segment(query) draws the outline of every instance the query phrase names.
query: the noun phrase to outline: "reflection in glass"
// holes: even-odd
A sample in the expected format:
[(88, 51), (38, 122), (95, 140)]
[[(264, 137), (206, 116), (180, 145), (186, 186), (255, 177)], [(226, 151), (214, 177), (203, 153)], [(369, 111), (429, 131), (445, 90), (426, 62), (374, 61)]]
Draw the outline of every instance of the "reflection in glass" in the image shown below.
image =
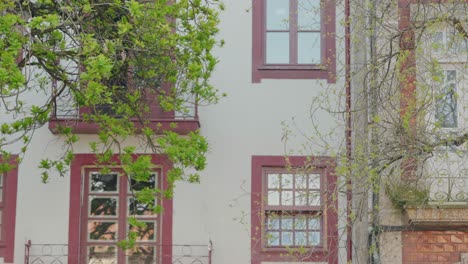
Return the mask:
[(292, 189), (293, 187), (293, 174), (282, 174), (281, 180), (281, 188), (286, 189)]
[(156, 263), (156, 251), (154, 247), (150, 246), (141, 246), (128, 250), (126, 253), (128, 257), (128, 264), (151, 264)]
[(320, 222), (319, 218), (310, 218), (308, 224), (310, 225), (307, 227), (311, 230), (316, 230), (320, 229)]
[(267, 30), (289, 30), (289, 0), (267, 0), (266, 3), (266, 16), (267, 20), (266, 24), (267, 26)]
[(295, 226), (294, 226), (296, 230), (305, 230), (307, 226), (306, 225), (307, 221), (306, 223), (306, 216), (305, 216), (300, 215), (295, 218)]
[(458, 112), (457, 110), (456, 89), (456, 70), (449, 70), (445, 71), (444, 82), (440, 94), (437, 98), (436, 103), (436, 120), (437, 124), (444, 128), (454, 128), (458, 126), (458, 120), (457, 116)]
[(267, 221), (268, 225), (267, 228), (269, 229), (273, 229), (278, 230), (279, 228), (279, 217), (272, 216), (268, 216)]
[(321, 60), (321, 37), (319, 32), (298, 32), (298, 64), (320, 64)]
[(295, 232), (295, 245), (298, 246), (303, 246), (307, 245), (307, 237), (306, 232)]
[(293, 205), (293, 192), (291, 191), (283, 191), (281, 197), (281, 205), (286, 205), (284, 206)]
[(132, 197), (130, 198), (129, 199), (129, 215), (146, 216), (152, 216), (156, 214), (153, 210), (155, 206), (155, 200), (154, 200), (150, 203), (143, 203)]
[(298, 189), (307, 189), (307, 175), (301, 174), (296, 174), (295, 177), (295, 188)]
[(115, 246), (92, 246), (88, 247), (88, 259), (87, 263), (90, 264), (104, 264), (102, 263), (111, 264), (116, 264), (117, 262), (117, 258), (116, 253), (117, 251)]
[(282, 219), (281, 223), (281, 227), (282, 229), (286, 229), (290, 230), (293, 229), (293, 217), (287, 217), (283, 216)]
[(266, 64), (289, 64), (289, 32), (267, 32), (266, 43)]
[(137, 237), (136, 240), (139, 241), (154, 241), (155, 239), (155, 222), (143, 222), (145, 225), (142, 227), (133, 226), (129, 226), (129, 230), (137, 233)]
[(279, 232), (267, 232), (267, 244), (270, 246), (279, 246)]
[(309, 177), (309, 189), (320, 189), (320, 175), (318, 174), (310, 174)]
[(309, 205), (314, 206), (319, 206), (320, 204), (320, 193), (317, 191), (310, 191), (309, 194)]
[(116, 174), (99, 174), (93, 173), (92, 175), (91, 173), (90, 184), (90, 191), (93, 192), (116, 192), (118, 189), (118, 175)]
[(299, 30), (320, 30), (320, 0), (298, 0), (298, 24)]
[(293, 245), (293, 233), (291, 232), (282, 232), (281, 235), (281, 244), (284, 246), (289, 246)]
[(131, 181), (131, 189), (135, 190), (136, 191), (140, 191), (144, 189), (154, 189), (157, 187), (157, 183), (156, 185), (157, 178), (155, 174), (153, 174), (149, 177), (148, 181), (136, 181), (136, 180), (132, 178)]
[(100, 198), (94, 197), (90, 197), (91, 202), (90, 203), (90, 216), (116, 216), (117, 214), (117, 198), (106, 198), (98, 197)]
[(307, 191), (296, 191), (295, 194), (295, 205), (298, 206), (302, 206), (307, 205), (307, 200), (308, 202), (307, 195)]
[(320, 232), (310, 232), (309, 235), (309, 245), (320, 245)]
[(117, 234), (117, 223), (115, 222), (92, 221), (89, 221), (88, 224), (88, 236), (90, 240), (106, 240), (104, 241), (112, 240), (116, 240)]

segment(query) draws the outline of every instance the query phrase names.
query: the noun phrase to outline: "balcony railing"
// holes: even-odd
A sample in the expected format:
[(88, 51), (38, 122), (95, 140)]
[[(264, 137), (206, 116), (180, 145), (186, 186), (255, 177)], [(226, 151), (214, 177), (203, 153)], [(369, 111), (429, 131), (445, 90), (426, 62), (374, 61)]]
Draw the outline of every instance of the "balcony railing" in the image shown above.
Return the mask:
[[(161, 109), (158, 102), (149, 99), (147, 103), (150, 109), (149, 113), (145, 113), (143, 118), (147, 126), (151, 128), (157, 133), (167, 130), (171, 130), (180, 134), (187, 134), (188, 132), (197, 130), (200, 126), (198, 116), (198, 106), (195, 99), (191, 98), (186, 98), (184, 107), (186, 111), (180, 112), (174, 111), (166, 112)], [(84, 115), (97, 111), (112, 115), (112, 110), (110, 105), (103, 105), (97, 106), (92, 109), (89, 107), (78, 107), (70, 96), (63, 96), (57, 100), (49, 124), (49, 129), (54, 133), (60, 133), (59, 126), (72, 127), (72, 131), (78, 134), (97, 134), (99, 129), (98, 125), (83, 119)], [(142, 126), (140, 123), (136, 118), (134, 122), (137, 129)]]
[[(172, 264), (212, 264), (211, 257), (213, 248), (211, 240), (207, 245), (162, 245), (156, 246), (161, 249), (165, 247), (170, 247), (172, 252), (172, 256), (160, 256), (156, 258), (152, 257), (146, 258), (139, 258), (139, 260), (131, 263), (146, 264), (163, 264), (169, 262)], [(67, 264), (69, 259), (75, 259), (68, 255), (69, 247), (67, 244), (34, 244), (29, 241), (25, 246), (25, 264)], [(103, 254), (101, 258), (94, 256), (93, 258), (86, 262), (86, 264), (117, 264), (116, 256), (110, 258), (108, 254)], [(157, 250), (160, 252), (166, 252), (163, 250)], [(76, 255), (76, 259), (80, 258)]]
[(452, 171), (444, 170), (440, 171), (437, 176), (432, 177), (428, 179), (430, 184), (430, 202), (437, 203), (458, 203), (462, 202), (464, 203), (468, 203), (468, 168), (462, 170), (460, 170), (459, 173), (453, 173)]

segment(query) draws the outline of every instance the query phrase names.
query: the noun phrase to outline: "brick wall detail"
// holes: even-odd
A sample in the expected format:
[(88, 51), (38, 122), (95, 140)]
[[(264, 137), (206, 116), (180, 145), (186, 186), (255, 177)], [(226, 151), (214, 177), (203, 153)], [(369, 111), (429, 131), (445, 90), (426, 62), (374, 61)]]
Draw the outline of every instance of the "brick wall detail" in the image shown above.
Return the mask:
[(402, 242), (403, 246), (402, 248), (403, 264), (451, 264), (460, 263), (461, 259), (461, 253), (468, 253), (468, 232), (458, 231), (404, 231), (402, 234)]

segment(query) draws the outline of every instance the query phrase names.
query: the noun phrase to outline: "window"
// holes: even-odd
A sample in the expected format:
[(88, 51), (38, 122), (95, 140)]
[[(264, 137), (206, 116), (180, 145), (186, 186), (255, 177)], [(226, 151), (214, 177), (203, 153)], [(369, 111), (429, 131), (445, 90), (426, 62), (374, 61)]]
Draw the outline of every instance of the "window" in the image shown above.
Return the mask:
[(265, 261), (328, 261), (328, 263), (337, 263), (337, 222), (336, 202), (334, 198), (336, 179), (333, 174), (334, 162), (332, 158), (324, 158), (288, 157), (288, 159), (278, 156), (253, 156), (252, 162), (252, 263), (256, 264)]
[(16, 209), (17, 177), (18, 173), (17, 164), (17, 155), (12, 155), (9, 161), (4, 161), (0, 156), (0, 163), (5, 162), (10, 168), (9, 172), (0, 173), (0, 257), (3, 257), (5, 262), (13, 263), (14, 253), (15, 223), (16, 215)]
[(444, 70), (441, 76), (443, 80), (441, 84), (440, 90), (436, 97), (435, 104), (435, 117), (436, 125), (442, 128), (454, 128), (458, 127), (458, 121), (457, 92), (457, 79), (455, 70)]
[(253, 82), (259, 82), (264, 78), (307, 79), (307, 78), (326, 79), (330, 82), (334, 82), (336, 69), (335, 54), (335, 10), (334, 1), (326, 0), (259, 0), (253, 2)]
[[(169, 168), (163, 164), (169, 164), (167, 160), (157, 155), (153, 155), (153, 164), (162, 164), (154, 169), (154, 173), (147, 182), (137, 182), (125, 175), (121, 169), (113, 167), (111, 172), (104, 174), (93, 165), (96, 161), (95, 156), (90, 154), (76, 154), (71, 169), (70, 225), (69, 230), (69, 258), (68, 263), (106, 263), (123, 264), (142, 263), (161, 264), (170, 263), (172, 251), (172, 202), (155, 196), (152, 204), (147, 204), (137, 201), (133, 192), (145, 189), (167, 189), (167, 183), (164, 176)], [(136, 244), (133, 249), (125, 250), (117, 246), (117, 242), (127, 238), (130, 231), (136, 232)], [(129, 222), (133, 217), (145, 225), (136, 227), (131, 226)], [(164, 209), (162, 213), (155, 214), (152, 208), (156, 205), (161, 205)], [(118, 161), (116, 156), (113, 161)]]

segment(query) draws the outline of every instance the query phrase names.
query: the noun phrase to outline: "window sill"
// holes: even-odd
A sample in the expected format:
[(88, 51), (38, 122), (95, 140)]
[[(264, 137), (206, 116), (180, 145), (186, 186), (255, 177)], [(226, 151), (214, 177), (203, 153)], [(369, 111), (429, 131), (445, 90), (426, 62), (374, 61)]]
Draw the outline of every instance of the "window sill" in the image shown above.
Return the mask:
[(258, 67), (258, 70), (322, 70), (320, 71), (326, 70), (326, 67), (322, 65), (265, 65)]
[(328, 83), (336, 83), (336, 77), (335, 73), (324, 65), (262, 65), (257, 67), (253, 69), (252, 82), (255, 83), (260, 83), (262, 79), (308, 79), (327, 80)]

